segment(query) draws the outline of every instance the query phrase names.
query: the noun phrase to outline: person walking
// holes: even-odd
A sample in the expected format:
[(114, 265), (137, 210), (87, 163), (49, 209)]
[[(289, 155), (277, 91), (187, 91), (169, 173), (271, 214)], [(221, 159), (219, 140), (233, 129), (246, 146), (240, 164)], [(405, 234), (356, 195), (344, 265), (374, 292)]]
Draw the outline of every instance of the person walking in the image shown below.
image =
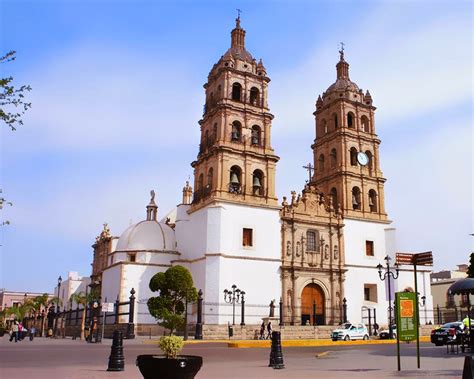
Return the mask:
[(261, 340), (265, 339), (265, 323), (263, 320), (260, 328), (260, 335), (259, 339)]
[(36, 329), (33, 325), (29, 330), (29, 337), (30, 341), (33, 341), (34, 337), (35, 337)]
[(272, 328), (271, 321), (269, 321), (267, 325), (267, 339), (271, 339), (272, 337)]
[(18, 322), (15, 320), (12, 325), (12, 333), (9, 340), (11, 343), (13, 339), (15, 339), (15, 343), (18, 342), (18, 333), (19, 329)]

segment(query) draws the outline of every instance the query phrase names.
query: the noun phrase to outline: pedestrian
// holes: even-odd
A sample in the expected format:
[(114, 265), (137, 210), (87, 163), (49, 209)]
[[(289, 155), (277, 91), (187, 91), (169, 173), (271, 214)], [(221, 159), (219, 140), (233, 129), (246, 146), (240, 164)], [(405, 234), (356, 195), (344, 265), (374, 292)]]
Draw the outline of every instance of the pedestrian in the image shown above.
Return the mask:
[(33, 325), (29, 330), (29, 337), (30, 341), (33, 341), (34, 337), (35, 337), (36, 329)]
[(18, 340), (23, 340), (24, 336), (24, 328), (22, 323), (20, 322), (19, 321), (18, 328)]
[(263, 320), (260, 328), (260, 335), (259, 339), (262, 340), (265, 338), (265, 323)]
[(272, 328), (271, 321), (269, 321), (267, 325), (267, 339), (271, 339), (272, 337)]
[(375, 322), (373, 326), (373, 331), (374, 329), (373, 334), (375, 336), (379, 335), (378, 334), (379, 325)]
[(18, 333), (19, 329), (18, 322), (15, 320), (12, 325), (11, 329), (12, 333), (10, 337), (10, 341), (11, 343), (14, 338), (15, 340), (15, 344), (18, 340)]

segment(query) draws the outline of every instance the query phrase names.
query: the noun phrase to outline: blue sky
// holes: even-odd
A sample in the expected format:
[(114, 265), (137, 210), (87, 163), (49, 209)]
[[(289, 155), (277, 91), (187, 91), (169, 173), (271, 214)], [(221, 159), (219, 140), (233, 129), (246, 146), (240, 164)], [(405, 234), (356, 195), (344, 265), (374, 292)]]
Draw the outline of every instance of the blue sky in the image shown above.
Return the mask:
[(190, 164), (197, 156), (204, 91), (202, 87), (212, 66), (228, 48), (237, 8), (242, 9), (242, 26), (247, 30), (246, 45), (254, 57), (263, 59), (271, 80), (269, 103), (274, 116), (272, 135), (274, 148), (281, 159), (277, 167), (277, 192), (280, 198), (303, 187), (307, 172), (300, 167), (312, 159), (310, 146), (314, 138), (314, 105), (317, 98), (334, 80), (340, 40), (345, 42), (352, 80), (372, 94), (376, 107), (376, 129), (381, 141), (381, 165), (386, 179), (386, 208), (398, 231), (400, 251), (434, 251), (435, 269), (454, 269), (456, 264), (467, 262), (473, 246), (473, 234), (472, 33), (472, 3), (468, 1), (199, 1), (0, 1), (1, 51), (17, 50), (17, 61), (2, 67), (2, 75), (13, 75), (18, 84), (30, 83), (33, 107), (24, 118), (25, 126), (14, 132), (1, 130), (1, 189), (14, 206), (4, 210), (1, 218), (11, 220), (11, 225), (2, 227), (0, 287), (21, 291), (51, 291), (60, 273), (63, 277), (71, 270), (89, 276), (93, 241), (106, 221), (117, 236), (132, 222), (143, 220), (150, 189), (155, 188), (161, 217), (181, 200), (181, 188), (192, 173)]

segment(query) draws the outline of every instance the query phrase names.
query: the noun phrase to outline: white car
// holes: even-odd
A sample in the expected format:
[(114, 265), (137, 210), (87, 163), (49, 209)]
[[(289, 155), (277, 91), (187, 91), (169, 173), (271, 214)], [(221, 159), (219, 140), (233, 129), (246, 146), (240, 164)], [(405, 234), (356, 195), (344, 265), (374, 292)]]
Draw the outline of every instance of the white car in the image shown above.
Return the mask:
[(347, 341), (351, 340), (356, 339), (368, 340), (369, 338), (368, 330), (364, 324), (356, 324), (346, 323), (339, 326), (339, 328), (333, 331), (331, 337), (333, 341), (342, 340)]

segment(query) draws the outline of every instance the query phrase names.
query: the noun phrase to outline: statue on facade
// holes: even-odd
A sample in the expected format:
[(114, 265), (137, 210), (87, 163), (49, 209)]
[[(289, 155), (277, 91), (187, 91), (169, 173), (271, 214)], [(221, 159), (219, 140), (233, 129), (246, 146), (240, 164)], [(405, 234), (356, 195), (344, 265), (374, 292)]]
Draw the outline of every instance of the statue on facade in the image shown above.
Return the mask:
[(270, 308), (269, 317), (274, 317), (275, 304), (275, 300), (273, 299), (270, 304), (269, 306)]

